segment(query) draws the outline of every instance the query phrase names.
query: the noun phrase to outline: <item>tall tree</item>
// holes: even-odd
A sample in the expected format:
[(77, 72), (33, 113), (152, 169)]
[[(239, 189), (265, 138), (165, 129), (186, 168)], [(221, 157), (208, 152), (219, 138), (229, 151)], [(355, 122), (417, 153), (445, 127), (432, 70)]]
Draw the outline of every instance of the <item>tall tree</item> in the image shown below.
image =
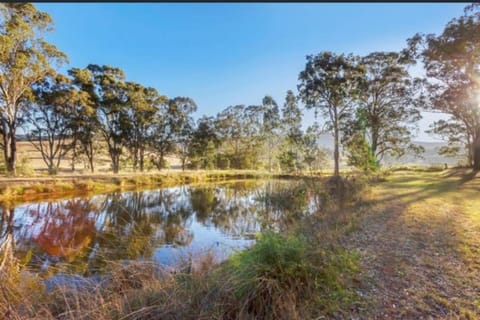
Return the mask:
[(302, 142), (303, 157), (303, 161), (308, 167), (312, 171), (321, 169), (325, 163), (328, 157), (327, 150), (321, 147), (319, 139), (322, 131), (316, 122), (313, 125), (308, 127), (306, 131), (301, 140)]
[(68, 152), (71, 146), (66, 141), (70, 136), (70, 128), (69, 116), (71, 112), (69, 108), (71, 98), (69, 84), (67, 78), (58, 74), (55, 78), (48, 78), (34, 86), (33, 95), (34, 96), (32, 105), (26, 112), (26, 124), (31, 128), (27, 130), (27, 137), (32, 144), (40, 153), (44, 162), (47, 165), (49, 174), (56, 174), (61, 161)]
[(299, 136), (301, 136), (301, 126), (303, 114), (297, 103), (297, 98), (291, 90), (288, 90), (285, 98), (285, 102), (282, 109), (282, 124), (287, 138), (293, 143), (297, 141)]
[(177, 140), (186, 126), (191, 123), (191, 114), (196, 111), (197, 107), (193, 99), (186, 97), (176, 97), (167, 101), (163, 109), (158, 112), (155, 122), (154, 133), (152, 144), (154, 150), (158, 155), (156, 162), (157, 167), (160, 169), (164, 166), (165, 156), (170, 152), (174, 151)]
[(16, 140), (16, 132), (21, 120), (21, 114), (27, 106), (27, 98), (30, 94), (32, 85), (55, 73), (52, 64), (60, 64), (66, 60), (66, 55), (58, 50), (55, 46), (44, 40), (44, 33), (51, 30), (52, 24), (52, 19), (47, 13), (39, 11), (32, 3), (0, 3), (0, 10), (0, 133), (1, 139), (0, 146), (3, 150), (7, 171), (11, 174), (16, 174), (16, 159), (17, 155)]
[(416, 123), (422, 118), (415, 102), (421, 80), (410, 78), (408, 67), (415, 62), (406, 55), (395, 52), (374, 52), (362, 58), (360, 62), (365, 71), (360, 79), (359, 77), (356, 117), (344, 127), (344, 140), (351, 148), (347, 148), (350, 152), (350, 158), (358, 162), (358, 155), (352, 154), (359, 150), (358, 146), (362, 145), (361, 150), (368, 150), (366, 154), (362, 151), (364, 160), (368, 162), (367, 158), (373, 160), (371, 168), (377, 167), (385, 154), (396, 157), (400, 157), (408, 151), (416, 153), (422, 152), (422, 148), (413, 144), (411, 140), (412, 132), (416, 127)]
[(267, 167), (270, 172), (273, 168), (273, 160), (276, 147), (279, 141), (278, 140), (280, 125), (280, 116), (279, 107), (275, 100), (270, 96), (267, 95), (263, 98), (262, 103), (263, 119), (262, 134), (266, 142), (267, 150)]
[(215, 118), (203, 116), (198, 120), (196, 129), (192, 133), (192, 137), (189, 146), (189, 154), (190, 162), (194, 167), (207, 168), (212, 168), (216, 167), (215, 158), (215, 154), (212, 154), (209, 146), (213, 145), (217, 150), (219, 146), (219, 139), (217, 135), (217, 131), (215, 125)]
[(480, 6), (475, 4), (465, 8), (464, 15), (450, 21), (441, 34), (416, 35), (409, 40), (411, 52), (421, 57), (426, 68), (426, 75), (429, 82), (426, 106), (430, 108), (450, 115), (450, 119), (439, 121), (434, 124), (433, 132), (447, 137), (451, 146), (450, 151), (454, 152), (460, 142), (465, 145), (469, 161), (474, 170), (480, 170), (480, 40)]
[(222, 145), (221, 149), (223, 153), (222, 157), (228, 159), (229, 165), (234, 168), (241, 169), (256, 167), (260, 144), (260, 135), (263, 135), (262, 121), (264, 114), (262, 106), (254, 106), (237, 105), (230, 106), (217, 114), (216, 121), (216, 129)]
[(230, 165), (234, 168), (241, 168), (243, 164), (242, 148), (245, 136), (244, 132), (243, 119), (246, 107), (245, 105), (237, 105), (228, 107), (217, 114), (216, 121), (216, 128), (219, 138), (225, 146), (226, 151), (230, 160)]
[(195, 129), (195, 124), (192, 117), (192, 119), (186, 122), (184, 126), (181, 129), (178, 134), (177, 140), (176, 142), (177, 152), (180, 158), (181, 163), (182, 171), (184, 171), (186, 166), (187, 161), (190, 155), (190, 147)]
[(135, 172), (138, 166), (140, 171), (144, 172), (144, 162), (146, 149), (153, 136), (153, 131), (155, 123), (155, 116), (166, 102), (168, 98), (165, 96), (159, 94), (155, 88), (146, 88), (139, 84), (131, 82), (127, 83), (129, 99), (127, 114), (129, 118), (130, 132), (129, 136), (127, 140), (127, 145), (133, 158), (133, 168)]
[(73, 68), (67, 72), (72, 78), (72, 85), (70, 91), (72, 98), (71, 114), (69, 116), (70, 130), (71, 128), (72, 171), (75, 171), (75, 161), (79, 155), (85, 155), (87, 159), (88, 165), (92, 173), (94, 172), (94, 159), (96, 152), (95, 141), (98, 131), (99, 125), (96, 113), (95, 102), (90, 92), (92, 85), (90, 72), (86, 69)]
[(302, 136), (301, 124), (302, 120), (302, 112), (299, 107), (297, 102), (297, 98), (291, 90), (288, 90), (282, 110), (281, 126), (283, 130), (284, 142), (281, 147), (281, 152), (279, 156), (282, 168), (284, 169), (293, 170), (298, 169), (300, 159), (299, 155)]
[(358, 91), (357, 87), (359, 78), (362, 74), (361, 70), (358, 66), (358, 59), (352, 55), (338, 55), (331, 52), (323, 52), (315, 56), (311, 55), (307, 56), (307, 62), (304, 70), (300, 73), (299, 77), (300, 83), (298, 87), (300, 97), (308, 109), (314, 108), (321, 111), (326, 118), (328, 126), (331, 131), (334, 138), (334, 175), (339, 176), (339, 164), (340, 132), (341, 126), (348, 118), (351, 114)]
[(96, 112), (96, 118), (99, 130), (103, 137), (107, 145), (108, 153), (111, 159), (113, 172), (118, 174), (120, 163), (120, 157), (125, 146), (126, 137), (128, 136), (129, 120), (126, 113), (128, 98), (128, 91), (125, 82), (125, 76), (121, 69), (105, 65), (101, 66), (91, 64), (86, 67), (77, 79), (83, 90), (87, 92), (94, 104)]

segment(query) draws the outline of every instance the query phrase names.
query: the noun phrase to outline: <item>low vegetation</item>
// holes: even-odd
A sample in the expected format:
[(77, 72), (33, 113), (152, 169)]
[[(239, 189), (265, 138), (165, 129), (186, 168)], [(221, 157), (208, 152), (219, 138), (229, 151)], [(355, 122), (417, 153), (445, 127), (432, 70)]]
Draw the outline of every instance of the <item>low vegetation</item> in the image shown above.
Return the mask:
[(449, 318), (476, 319), (480, 314), (479, 260), (480, 220), (477, 195), (480, 190), (480, 181), (473, 171), (458, 169), (436, 172), (400, 171), (380, 177), (353, 176), (348, 179), (306, 180), (295, 183), (293, 188), (270, 196), (285, 200), (276, 204), (287, 207), (309, 195), (323, 208), (313, 214), (287, 209), (287, 219), (278, 224), (275, 232), (270, 231), (258, 236), (256, 244), (248, 250), (235, 254), (219, 264), (213, 255), (205, 254), (193, 260), (186, 259), (174, 269), (165, 269), (149, 262), (109, 263), (108, 276), (99, 280), (84, 278), (75, 285), (50, 287), (47, 293), (41, 278), (22, 267), (20, 262), (10, 264), (8, 273), (3, 272), (0, 314), (12, 319), (36, 318), (41, 319), (151, 319), (196, 319), (201, 318), (236, 319), (240, 318), (281, 319), (327, 318), (338, 319), (357, 317), (361, 319), (382, 318)]

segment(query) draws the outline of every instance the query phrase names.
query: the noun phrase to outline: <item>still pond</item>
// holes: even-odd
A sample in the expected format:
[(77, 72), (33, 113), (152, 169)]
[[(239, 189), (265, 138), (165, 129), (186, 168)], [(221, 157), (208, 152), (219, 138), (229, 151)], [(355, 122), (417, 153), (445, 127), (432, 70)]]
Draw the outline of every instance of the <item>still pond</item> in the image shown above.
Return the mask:
[(34, 272), (50, 275), (59, 274), (95, 275), (102, 274), (109, 262), (123, 262), (135, 260), (145, 260), (168, 266), (172, 266), (191, 257), (208, 252), (213, 253), (217, 260), (223, 260), (230, 254), (254, 244), (256, 233), (268, 230), (279, 230), (286, 227), (297, 216), (314, 212), (317, 200), (306, 191), (301, 182), (274, 180), (268, 181), (247, 180), (194, 186), (187, 185), (153, 190), (119, 192), (67, 199), (26, 203), (13, 207), (1, 206), (0, 243), (10, 241), (14, 255)]

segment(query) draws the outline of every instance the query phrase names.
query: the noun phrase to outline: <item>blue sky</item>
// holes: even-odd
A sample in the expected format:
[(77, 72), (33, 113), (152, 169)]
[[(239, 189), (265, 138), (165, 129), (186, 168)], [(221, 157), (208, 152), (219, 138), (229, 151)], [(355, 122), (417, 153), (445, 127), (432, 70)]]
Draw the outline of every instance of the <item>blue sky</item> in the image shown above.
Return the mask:
[[(171, 97), (178, 96), (189, 96), (197, 102), (198, 108), (197, 116), (204, 114), (213, 115), (229, 105), (242, 104), (259, 104), (264, 95), (270, 94), (282, 105), (287, 89), (297, 90), (298, 76), (305, 63), (305, 56), (327, 50), (343, 53), (365, 54), (374, 51), (399, 50), (405, 46), (405, 40), (417, 32), (439, 33), (450, 19), (462, 14), (465, 3), (386, 3), (382, 4), (370, 3), (265, 3), (261, 4), (237, 3), (117, 3), (37, 3), (38, 8), (49, 13), (55, 21), (55, 31), (47, 36), (48, 40), (55, 44), (69, 56), (70, 64), (65, 69), (72, 67), (84, 67), (90, 63), (114, 65), (124, 70), (128, 80), (154, 87), (161, 93)], [(425, 128), (432, 119), (433, 115), (427, 115), (420, 127)], [(420, 134), (422, 140), (428, 140), (426, 135)]]

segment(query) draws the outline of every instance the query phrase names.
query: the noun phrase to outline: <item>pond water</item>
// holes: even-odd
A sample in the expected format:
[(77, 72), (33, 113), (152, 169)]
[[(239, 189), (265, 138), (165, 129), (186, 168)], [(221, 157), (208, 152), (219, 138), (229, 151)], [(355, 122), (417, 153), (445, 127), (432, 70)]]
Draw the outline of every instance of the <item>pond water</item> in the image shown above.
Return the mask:
[(256, 233), (269, 229), (280, 230), (297, 215), (313, 212), (315, 203), (298, 182), (278, 181), (261, 181), (255, 180), (193, 186), (182, 186), (152, 190), (110, 193), (86, 197), (21, 204), (15, 207), (1, 206), (0, 242), (11, 241), (15, 256), (34, 271), (51, 274), (64, 273), (85, 275), (102, 274), (108, 262), (117, 261), (146, 260), (169, 266), (174, 265), (187, 257), (210, 252), (219, 260), (225, 259), (229, 254), (253, 245)]

